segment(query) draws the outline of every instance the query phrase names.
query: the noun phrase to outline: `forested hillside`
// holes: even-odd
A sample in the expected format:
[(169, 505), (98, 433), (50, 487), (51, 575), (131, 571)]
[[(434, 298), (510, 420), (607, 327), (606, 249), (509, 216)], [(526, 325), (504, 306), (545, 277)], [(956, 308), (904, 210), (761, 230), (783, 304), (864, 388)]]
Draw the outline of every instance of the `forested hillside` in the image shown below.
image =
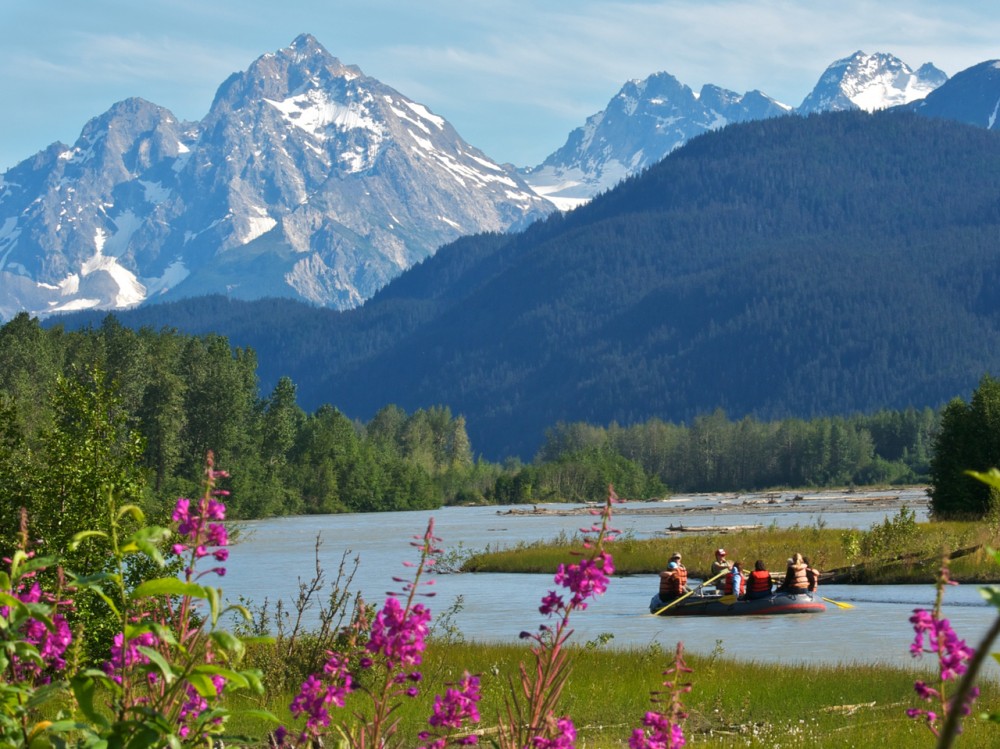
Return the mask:
[(680, 423), (722, 407), (730, 417), (803, 417), (940, 405), (970, 392), (983, 373), (1000, 371), (1000, 255), (1000, 139), (993, 132), (897, 112), (867, 114), (854, 112), (749, 122), (696, 138), (659, 164), (572, 213), (552, 217), (516, 236), (465, 237), (406, 273), (358, 310), (337, 315), (283, 302), (236, 303), (221, 299), (150, 308), (119, 316), (125, 325), (171, 325), (190, 332), (216, 331), (257, 352), (266, 388), (284, 373), (295, 379), (304, 408), (330, 402), (352, 417), (367, 419), (388, 402), (409, 410), (441, 404), (466, 417), (472, 442), (487, 457), (532, 456), (546, 429), (560, 421), (631, 424), (654, 417)]
[[(546, 431), (544, 446), (529, 464), (512, 457), (500, 463), (477, 459), (463, 417), (442, 406), (408, 412), (387, 403), (366, 423), (353, 420), (328, 403), (308, 413), (296, 404), (296, 383), (284, 376), (268, 394), (259, 395), (254, 352), (233, 347), (219, 335), (192, 336), (171, 331), (129, 330), (110, 317), (97, 328), (68, 332), (59, 327), (46, 329), (23, 313), (0, 329), (0, 518), (16, 518), (25, 507), (42, 537), (68, 540), (74, 531), (61, 522), (64, 512), (99, 523), (109, 490), (140, 504), (154, 517), (169, 512), (178, 496), (196, 495), (208, 452), (231, 476), (224, 481), (230, 518), (249, 518), (284, 514), (427, 509), (446, 503), (599, 502), (612, 484), (622, 497), (640, 500), (661, 497), (669, 491), (740, 491), (782, 486), (913, 483), (926, 475), (939, 415), (931, 410), (882, 411), (868, 416), (762, 422), (747, 418), (732, 422), (720, 410), (682, 426), (653, 419), (627, 426), (561, 423)], [(10, 553), (16, 541), (16, 522), (0, 533), (0, 553)]]

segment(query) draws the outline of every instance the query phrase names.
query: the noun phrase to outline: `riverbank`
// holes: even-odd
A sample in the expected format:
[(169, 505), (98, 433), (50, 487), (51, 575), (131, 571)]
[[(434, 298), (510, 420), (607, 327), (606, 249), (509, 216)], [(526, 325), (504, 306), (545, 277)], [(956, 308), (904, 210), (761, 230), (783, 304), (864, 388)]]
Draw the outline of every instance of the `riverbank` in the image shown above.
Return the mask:
[[(822, 582), (873, 584), (933, 584), (946, 558), (954, 580), (970, 583), (1000, 583), (1000, 565), (987, 549), (1000, 546), (1000, 530), (984, 522), (918, 522), (918, 517), (926, 517), (926, 487), (910, 487), (900, 490), (863, 490), (811, 493), (795, 491), (744, 494), (681, 495), (654, 502), (630, 503), (615, 507), (616, 516), (628, 518), (634, 525), (636, 517), (648, 518), (648, 527), (658, 527), (651, 538), (639, 538), (627, 531), (612, 546), (617, 574), (657, 574), (673, 552), (681, 553), (691, 577), (707, 578), (716, 548), (727, 548), (729, 561), (741, 561), (747, 570), (759, 559), (778, 577), (784, 572), (786, 559), (796, 552), (804, 553), (823, 574)], [(563, 534), (556, 538), (497, 547), (467, 556), (460, 565), (461, 571), (539, 573), (550, 570), (580, 550), (580, 538)], [(883, 512), (883, 520), (865, 529), (828, 527), (822, 516), (871, 511), (875, 507)], [(590, 507), (562, 508), (551, 506), (508, 509), (504, 515), (524, 519), (547, 514), (587, 514)], [(782, 527), (766, 522), (768, 515), (801, 513), (804, 522)], [(746, 523), (757, 513), (763, 522)], [(697, 517), (700, 521), (685, 523), (685, 516)]]
[[(915, 679), (933, 680), (934, 663), (915, 661), (921, 670), (854, 664), (839, 666), (763, 664), (733, 660), (720, 646), (710, 655), (683, 654), (691, 673), (684, 676), (692, 688), (682, 699), (689, 716), (684, 728), (690, 746), (712, 747), (921, 746), (934, 744), (926, 726), (904, 715), (908, 707), (925, 707), (913, 689)], [(605, 749), (623, 747), (647, 710), (658, 709), (650, 700), (651, 692), (663, 690), (664, 672), (673, 661), (674, 651), (658, 647), (620, 649), (576, 644), (573, 650), (574, 665), (559, 710), (573, 718), (577, 731), (576, 749)], [(480, 745), (487, 745), (508, 691), (508, 677), (517, 674), (518, 663), (530, 657), (524, 645), (431, 640), (424, 660), (420, 699), (403, 701), (398, 712), (403, 736), (413, 737), (426, 726), (433, 694), (441, 693), (467, 670), (479, 674), (483, 698), (480, 704)], [(961, 747), (994, 747), (1000, 739), (1000, 727), (981, 720), (967, 719), (960, 742)], [(974, 713), (1000, 711), (1000, 685), (989, 680), (980, 682), (981, 694)], [(286, 720), (290, 694), (278, 699), (269, 698), (264, 705)], [(234, 727), (251, 735), (262, 735), (266, 727), (251, 722)], [(402, 742), (406, 746), (418, 746), (418, 742)]]

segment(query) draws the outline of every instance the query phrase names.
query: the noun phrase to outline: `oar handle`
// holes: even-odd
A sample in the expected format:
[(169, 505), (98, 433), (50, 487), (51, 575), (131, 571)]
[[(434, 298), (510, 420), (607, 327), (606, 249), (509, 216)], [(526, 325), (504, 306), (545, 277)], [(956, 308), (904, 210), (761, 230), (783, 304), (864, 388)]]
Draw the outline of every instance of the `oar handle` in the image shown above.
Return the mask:
[(716, 580), (729, 572), (731, 570), (724, 570), (716, 575), (704, 581), (691, 590), (670, 602), (660, 609), (653, 613), (654, 617), (658, 615), (691, 595), (703, 586)]

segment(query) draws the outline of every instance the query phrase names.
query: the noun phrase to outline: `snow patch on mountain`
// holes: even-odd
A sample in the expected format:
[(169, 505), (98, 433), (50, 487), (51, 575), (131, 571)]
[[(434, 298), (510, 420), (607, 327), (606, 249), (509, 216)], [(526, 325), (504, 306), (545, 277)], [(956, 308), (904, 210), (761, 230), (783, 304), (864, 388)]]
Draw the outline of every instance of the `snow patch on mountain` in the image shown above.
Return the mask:
[(696, 135), (736, 122), (786, 114), (790, 108), (756, 91), (741, 94), (706, 84), (698, 94), (666, 72), (660, 72), (645, 79), (628, 81), (603, 110), (587, 118), (584, 125), (572, 132), (563, 147), (552, 154), (540, 165), (519, 171), (535, 191), (562, 209), (576, 206), (597, 194), (613, 187), (623, 179), (652, 165)]
[(264, 98), (266, 102), (278, 110), (289, 123), (320, 140), (327, 139), (327, 129), (332, 126), (342, 130), (365, 129), (378, 136), (383, 135), (383, 128), (360, 102), (351, 102), (346, 105), (333, 101), (325, 91), (318, 89), (312, 89), (303, 93), (278, 101)]
[(518, 229), (554, 210), (509, 167), (499, 165), (462, 140), (445, 118), (332, 56), (307, 33), (279, 52), (262, 56), (221, 84), (207, 114), (200, 122), (184, 123), (160, 107), (138, 98), (124, 100), (88, 122), (73, 146), (56, 143), (0, 176), (0, 320), (24, 309), (36, 314), (90, 307), (113, 309), (141, 303), (153, 296), (170, 299), (220, 292), (244, 299), (287, 295), (341, 310), (356, 306), (401, 272), (465, 233)]
[(849, 56), (834, 62), (824, 72), (816, 85), (797, 110), (801, 114), (852, 109), (860, 109), (871, 112), (916, 101), (925, 97), (947, 80), (947, 75), (928, 62), (915, 71), (900, 59), (888, 53), (868, 54), (860, 50)]

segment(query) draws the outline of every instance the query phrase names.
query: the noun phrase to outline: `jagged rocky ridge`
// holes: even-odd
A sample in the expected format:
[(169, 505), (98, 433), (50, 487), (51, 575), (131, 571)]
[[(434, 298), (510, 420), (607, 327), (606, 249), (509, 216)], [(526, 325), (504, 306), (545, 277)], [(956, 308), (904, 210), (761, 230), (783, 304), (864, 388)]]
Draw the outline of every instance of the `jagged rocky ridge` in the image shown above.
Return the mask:
[(522, 227), (553, 210), (551, 204), (536, 196), (510, 167), (500, 166), (463, 140), (443, 117), (330, 55), (312, 36), (302, 35), (287, 48), (263, 56), (222, 84), (206, 117), (197, 123), (180, 122), (167, 110), (136, 97), (117, 104), (88, 123), (73, 147), (57, 143), (4, 173), (0, 182), (0, 319), (25, 309), (36, 315), (83, 308), (122, 308), (153, 299), (181, 298), (220, 292), (244, 299), (283, 295), (338, 309), (354, 307), (399, 273), (461, 235)]
[(624, 178), (649, 167), (697, 135), (730, 124), (796, 113), (804, 115), (816, 112), (861, 109), (869, 112), (907, 103), (924, 96), (946, 81), (948, 76), (928, 62), (916, 71), (894, 56), (886, 53), (867, 54), (861, 51), (831, 64), (798, 109), (781, 103), (757, 90), (741, 94), (712, 85), (703, 86), (698, 94), (667, 73), (659, 73), (645, 79), (627, 82), (605, 109), (589, 117), (583, 126), (573, 131), (564, 145), (535, 167), (521, 170), (528, 184), (563, 208), (573, 207), (614, 186)]

